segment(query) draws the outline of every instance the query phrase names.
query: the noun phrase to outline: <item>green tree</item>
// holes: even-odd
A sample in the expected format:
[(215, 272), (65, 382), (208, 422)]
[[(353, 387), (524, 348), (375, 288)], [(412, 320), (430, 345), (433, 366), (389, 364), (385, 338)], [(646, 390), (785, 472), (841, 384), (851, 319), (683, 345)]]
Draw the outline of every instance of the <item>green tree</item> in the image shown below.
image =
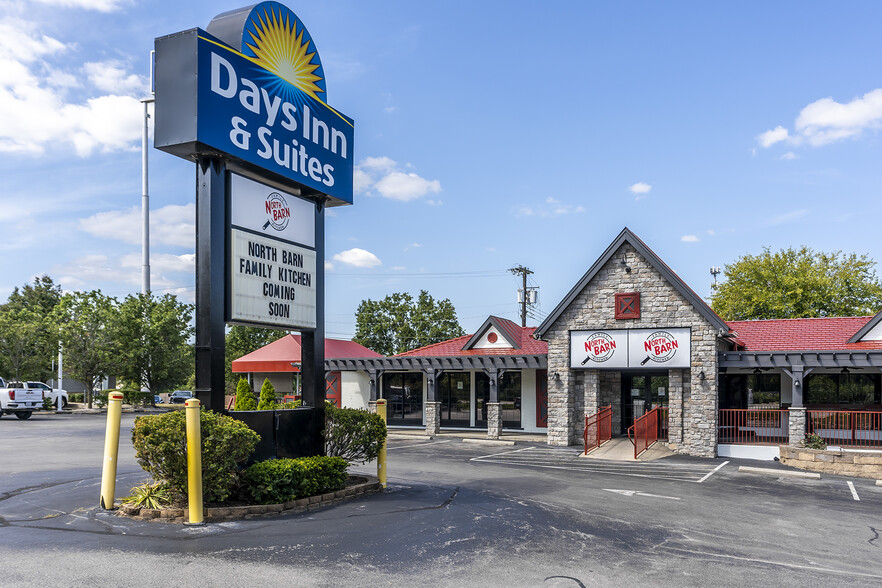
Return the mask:
[(269, 379), (265, 378), (261, 388), (259, 402), (257, 406), (257, 410), (271, 410), (275, 408), (276, 404), (275, 389)]
[(45, 275), (34, 279), (34, 284), (14, 289), (7, 302), (0, 307), (0, 368), (3, 373), (18, 379), (28, 379), (45, 380), (53, 376), (52, 369), (54, 357), (58, 349), (58, 337), (50, 316), (61, 297), (60, 287), (54, 284), (50, 276)]
[(466, 334), (457, 320), (455, 309), (449, 299), (436, 300), (423, 289), (415, 301), (409, 293), (394, 293), (379, 301), (365, 300), (361, 302), (356, 312), (356, 333), (353, 341), (384, 355), (392, 355)]
[(86, 387), (85, 399), (88, 406), (92, 407), (94, 389), (104, 377), (115, 372), (119, 367), (119, 346), (114, 326), (117, 322), (118, 305), (116, 299), (106, 296), (99, 291), (64, 294), (53, 312), (53, 320), (58, 326), (58, 335), (63, 346), (65, 371), (73, 378), (82, 382)]
[(193, 333), (192, 320), (193, 306), (179, 302), (171, 293), (158, 298), (148, 294), (129, 295), (120, 305), (115, 328), (120, 350), (120, 363), (118, 375), (142, 387), (146, 387), (153, 395), (171, 390), (185, 382), (193, 367), (193, 348), (188, 342)]
[(882, 285), (876, 278), (874, 261), (865, 255), (817, 252), (805, 246), (798, 249), (791, 248), (772, 253), (767, 246), (760, 255), (745, 255), (723, 269), (724, 278), (711, 297), (711, 306), (725, 320), (797, 318), (830, 316), (853, 316), (874, 314), (882, 308)]
[(44, 317), (25, 309), (12, 309), (5, 306), (0, 308), (0, 360), (4, 374), (16, 380), (35, 378), (43, 379), (49, 371), (46, 358), (43, 354), (45, 335)]
[(255, 397), (247, 380), (240, 378), (236, 387), (235, 403), (234, 410), (255, 410), (257, 405)]
[(239, 375), (232, 372), (231, 367), (232, 361), (256, 350), (286, 335), (285, 331), (270, 329), (233, 325), (225, 336), (225, 378), (228, 391), (233, 392), (236, 388)]

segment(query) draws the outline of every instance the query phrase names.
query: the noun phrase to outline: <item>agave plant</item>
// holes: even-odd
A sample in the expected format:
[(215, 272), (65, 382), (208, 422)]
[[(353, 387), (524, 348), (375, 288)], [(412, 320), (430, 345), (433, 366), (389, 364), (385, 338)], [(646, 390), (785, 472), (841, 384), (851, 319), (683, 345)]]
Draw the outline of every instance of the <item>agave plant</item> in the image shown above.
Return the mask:
[(158, 482), (152, 483), (146, 482), (132, 489), (132, 494), (122, 499), (123, 503), (135, 506), (152, 509), (159, 509), (171, 503), (171, 493), (165, 482)]

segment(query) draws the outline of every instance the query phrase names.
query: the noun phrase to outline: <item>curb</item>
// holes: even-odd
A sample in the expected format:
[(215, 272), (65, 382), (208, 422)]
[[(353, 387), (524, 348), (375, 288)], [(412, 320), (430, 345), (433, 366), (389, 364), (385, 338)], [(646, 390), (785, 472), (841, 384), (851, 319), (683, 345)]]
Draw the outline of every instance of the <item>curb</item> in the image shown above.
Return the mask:
[(512, 446), (517, 445), (515, 441), (496, 440), (488, 439), (483, 439), (463, 438), (461, 442), (482, 445), (491, 445)]
[(433, 439), (434, 437), (430, 435), (421, 435), (399, 434), (387, 434), (387, 439), (402, 440), (413, 440), (428, 441)]
[(878, 480), (876, 480), (876, 486), (882, 486), (882, 479)]
[(740, 466), (738, 471), (740, 472), (776, 476), (783, 476), (803, 478), (814, 479), (820, 479), (821, 475), (818, 473), (786, 470), (745, 466)]
[[(275, 517), (286, 514), (297, 514), (308, 511), (313, 511), (369, 494), (382, 492), (382, 486), (377, 478), (365, 476), (350, 476), (349, 480), (356, 483), (347, 486), (341, 490), (290, 501), (279, 504), (204, 508), (204, 523), (214, 523)], [(123, 505), (115, 512), (117, 516), (130, 518), (134, 520), (167, 523), (187, 523), (189, 519), (188, 508), (147, 509), (135, 506)]]

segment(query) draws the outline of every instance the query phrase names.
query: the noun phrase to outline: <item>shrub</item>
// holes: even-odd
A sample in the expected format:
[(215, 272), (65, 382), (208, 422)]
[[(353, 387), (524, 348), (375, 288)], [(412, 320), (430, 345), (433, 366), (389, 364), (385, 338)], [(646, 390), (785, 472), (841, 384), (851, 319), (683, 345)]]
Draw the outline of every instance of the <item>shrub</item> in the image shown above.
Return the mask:
[(827, 444), (821, 436), (814, 434), (806, 434), (806, 435), (802, 443), (803, 447), (812, 449), (825, 450), (827, 449)]
[(145, 483), (132, 489), (132, 494), (122, 499), (122, 503), (150, 509), (159, 509), (171, 503), (172, 497), (167, 484), (163, 482), (158, 482), (154, 483)]
[(261, 387), (260, 398), (257, 406), (257, 410), (272, 410), (277, 408), (275, 397), (275, 389), (271, 382), (266, 377)]
[(83, 403), (84, 401), (84, 393), (73, 393), (69, 394), (69, 400), (70, 402), (79, 403)]
[(256, 410), (256, 400), (249, 384), (244, 378), (240, 378), (236, 388), (236, 394), (234, 410)]
[[(248, 459), (260, 438), (258, 434), (239, 421), (212, 411), (200, 410), (202, 456), (203, 494), (205, 501), (220, 502), (228, 498), (239, 482), (240, 465)], [(186, 412), (182, 410), (156, 415), (143, 416), (135, 419), (132, 438), (139, 464), (155, 479), (166, 482), (173, 492), (182, 496), (187, 496)]]
[(276, 459), (255, 463), (244, 471), (243, 478), (251, 499), (258, 504), (276, 504), (300, 498), (340, 490), (346, 486), (348, 463), (341, 457), (316, 456), (292, 459)]
[(339, 456), (351, 463), (356, 462), (363, 463), (377, 458), (387, 433), (386, 426), (381, 417), (364, 410), (348, 408), (338, 408), (330, 404), (326, 404), (325, 411), (325, 428), (323, 432), (326, 441), (325, 450), (327, 456)]

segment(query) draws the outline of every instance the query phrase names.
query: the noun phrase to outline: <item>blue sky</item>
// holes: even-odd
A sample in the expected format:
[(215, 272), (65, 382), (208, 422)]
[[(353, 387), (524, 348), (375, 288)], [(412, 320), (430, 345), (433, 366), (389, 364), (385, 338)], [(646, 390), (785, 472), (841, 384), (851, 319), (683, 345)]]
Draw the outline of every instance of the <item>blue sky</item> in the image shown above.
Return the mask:
[[(710, 267), (727, 265), (746, 253), (804, 245), (820, 250), (856, 252), (882, 262), (882, 143), (882, 35), (882, 3), (874, 2), (627, 2), (450, 2), (330, 1), (286, 3), (307, 25), (323, 60), (330, 104), (356, 120), (356, 205), (332, 210), (326, 221), (328, 336), (350, 338), (359, 301), (402, 291), (452, 299), (465, 330), (473, 331), (490, 313), (516, 319), (518, 279), (505, 270), (518, 264), (532, 268), (531, 284), (541, 288), (537, 318), (548, 314), (625, 225), (633, 230), (702, 296), (710, 296)], [(0, 221), (5, 229), (0, 244), (0, 298), (45, 272), (68, 290), (97, 288), (121, 298), (140, 289), (140, 102), (147, 89), (148, 55), (155, 37), (207, 24), (215, 14), (243, 5), (239, 1), (6, 0), (0, 10)], [(154, 291), (193, 300), (195, 170), (193, 164), (151, 149), (152, 282)]]

